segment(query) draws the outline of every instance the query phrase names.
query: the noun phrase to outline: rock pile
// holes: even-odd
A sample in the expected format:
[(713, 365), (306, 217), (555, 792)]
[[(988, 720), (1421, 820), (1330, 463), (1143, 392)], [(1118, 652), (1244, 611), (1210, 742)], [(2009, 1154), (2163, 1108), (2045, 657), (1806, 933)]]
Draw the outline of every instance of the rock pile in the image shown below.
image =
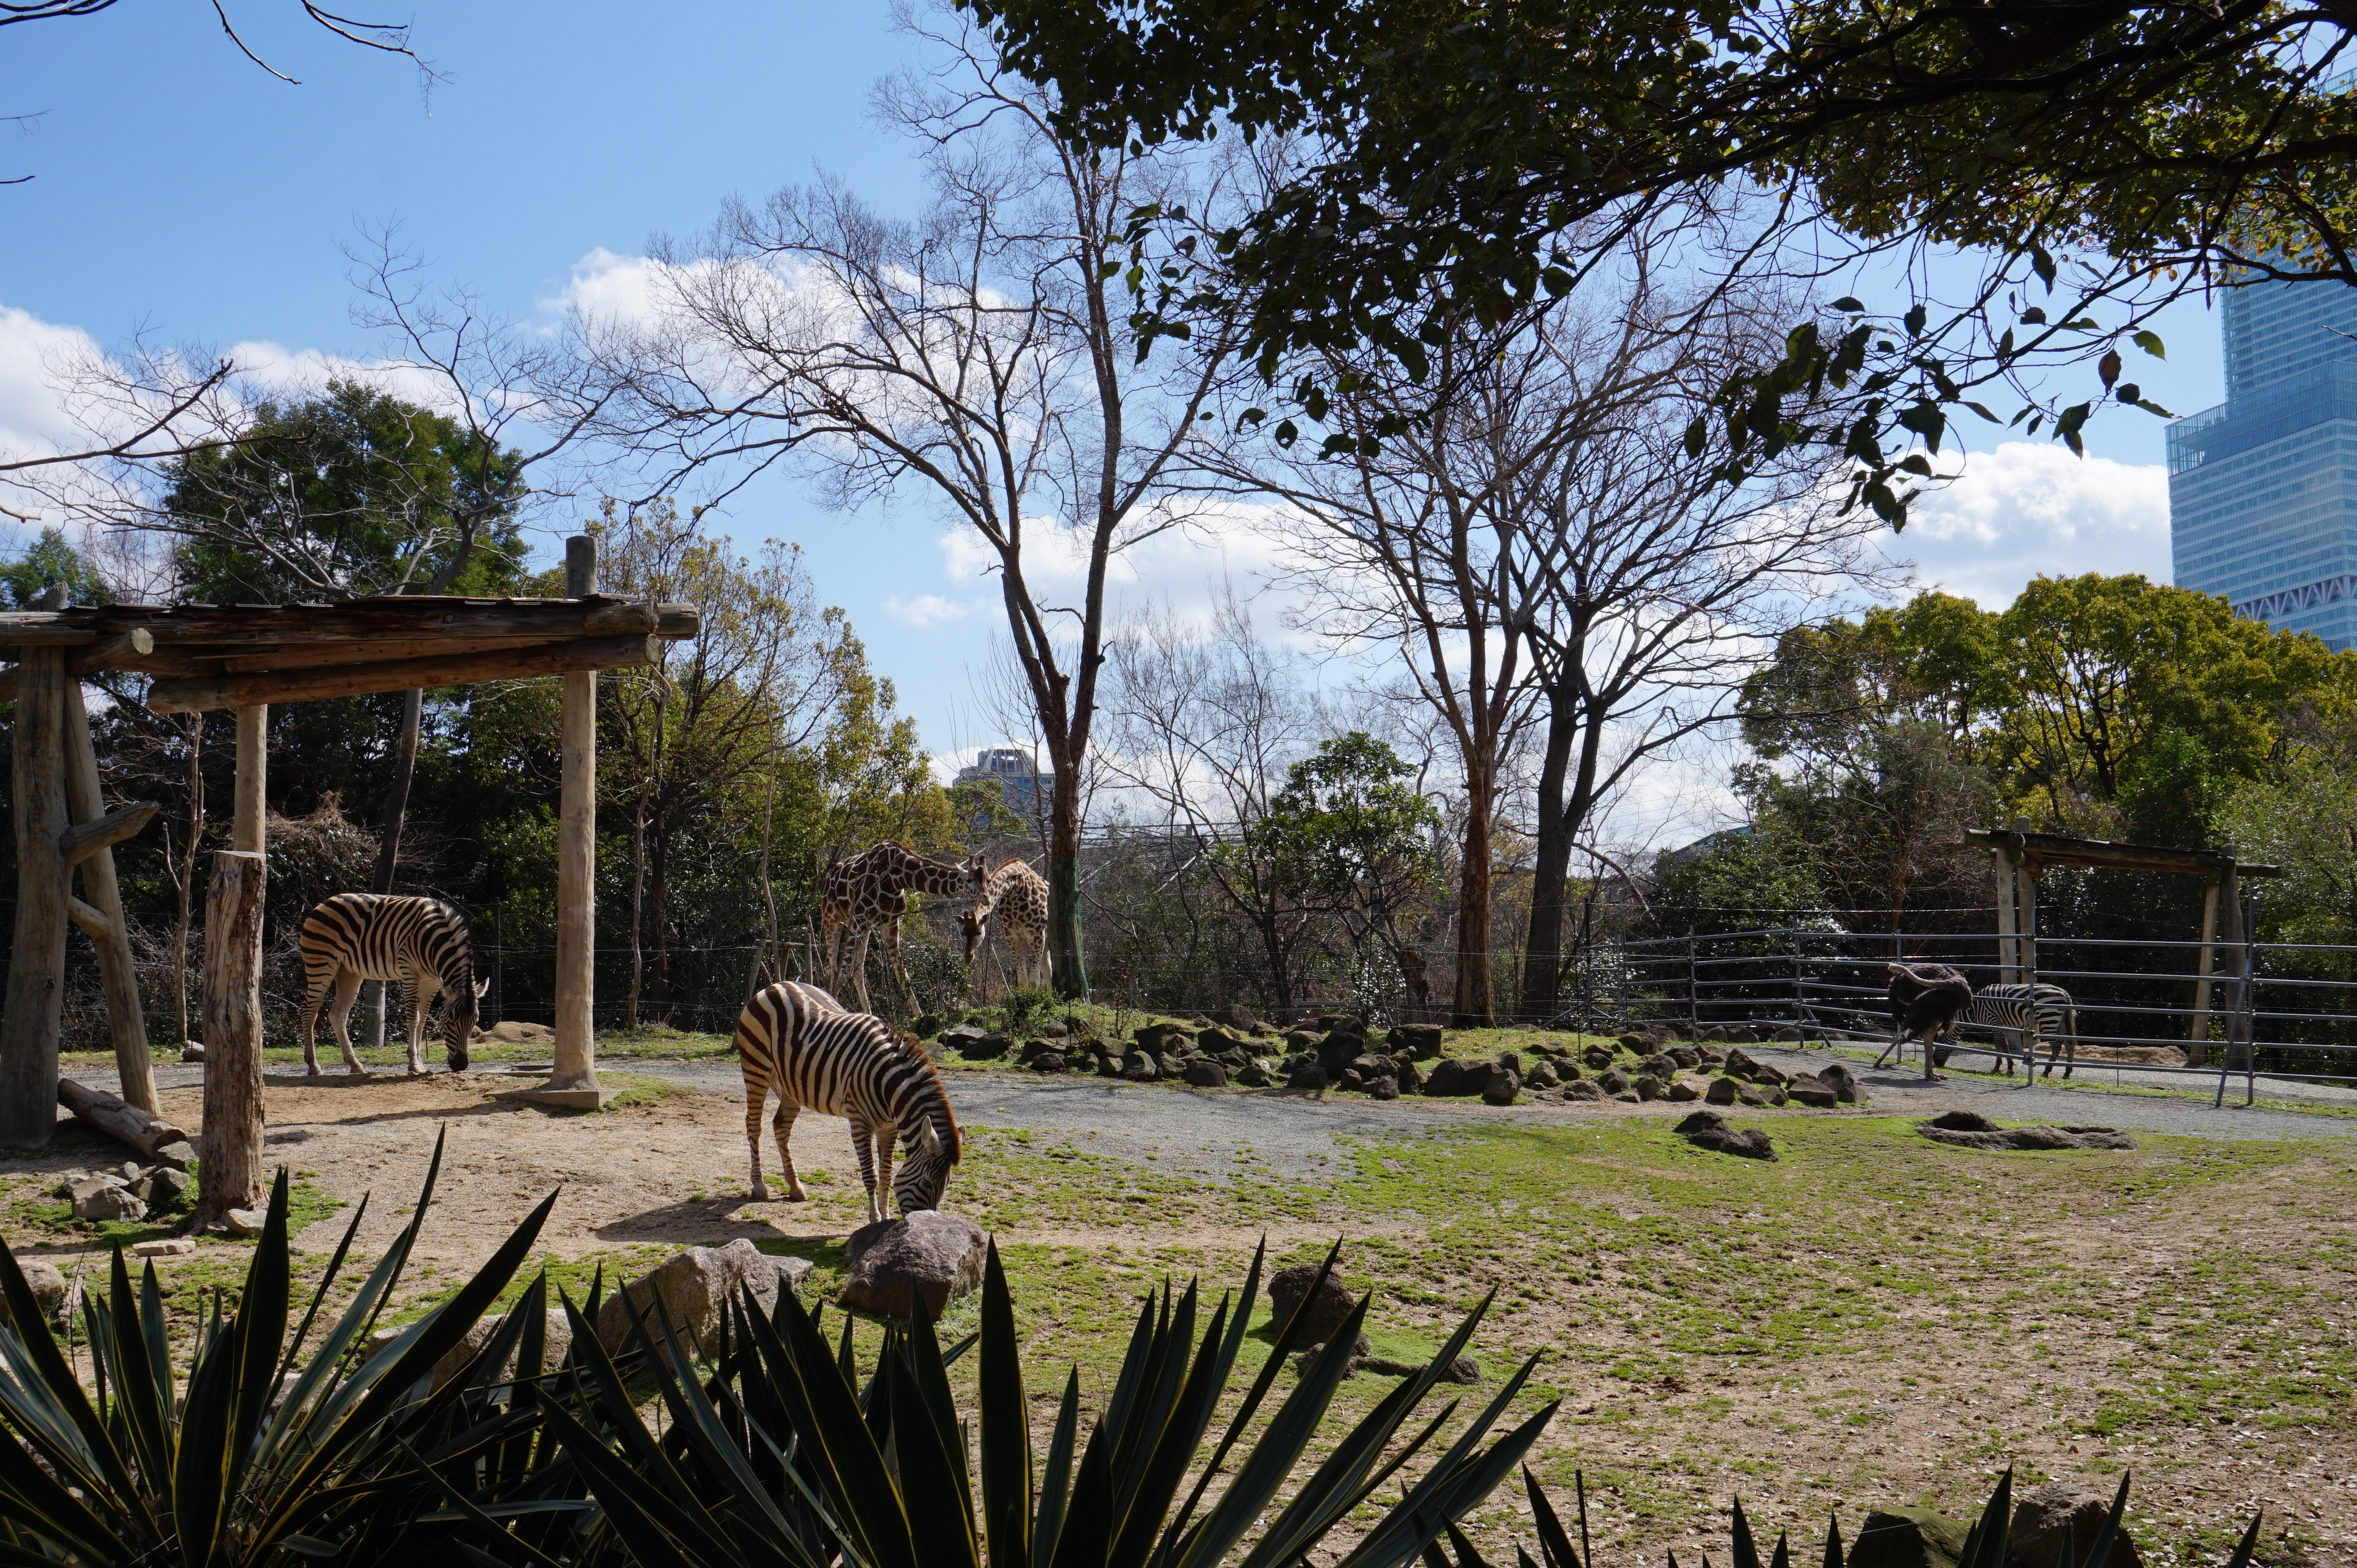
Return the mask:
[(72, 1170), (62, 1173), (50, 1196), (69, 1201), (76, 1217), (88, 1221), (135, 1220), (186, 1208), (194, 1193), (195, 1181), (182, 1164), (169, 1159), (144, 1166), (134, 1160), (98, 1171)]
[(2006, 1129), (1983, 1114), (1953, 1110), (1916, 1125), (1918, 1132), (1928, 1138), (1958, 1146), (1987, 1150), (2136, 1149), (2132, 1138), (2114, 1128), (2099, 1126), (2060, 1126), (2039, 1124)]

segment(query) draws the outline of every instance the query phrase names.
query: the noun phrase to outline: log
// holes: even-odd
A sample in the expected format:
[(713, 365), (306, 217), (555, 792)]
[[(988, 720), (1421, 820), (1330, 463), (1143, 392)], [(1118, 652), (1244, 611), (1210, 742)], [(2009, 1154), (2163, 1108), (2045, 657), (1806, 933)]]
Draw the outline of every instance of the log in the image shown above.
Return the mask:
[(210, 666), (196, 674), (246, 674), (294, 669), (313, 669), (421, 658), (502, 651), (536, 646), (553, 640), (545, 631), (528, 634), (479, 637), (414, 637), (356, 639), (330, 644), (303, 643), (288, 647), (234, 652), (209, 662)]
[(165, 1146), (188, 1140), (187, 1132), (164, 1119), (102, 1090), (85, 1086), (71, 1079), (59, 1079), (57, 1099), (77, 1120), (152, 1159)]
[[(145, 628), (135, 628), (129, 631), (100, 637), (89, 646), (69, 650), (66, 665), (69, 673), (79, 678), (105, 670), (130, 667), (154, 656), (154, 638)], [(14, 667), (0, 669), (0, 702), (15, 702), (16, 693), (16, 672)]]
[(227, 1209), (256, 1208), (264, 1192), (263, 1020), (260, 988), (264, 901), (267, 864), (260, 852), (215, 851), (205, 910), (206, 944), (203, 1038), (206, 1046), (202, 1129), (198, 1145), (199, 1179), (194, 1229), (216, 1223)]
[(33, 1149), (47, 1146), (54, 1129), (70, 875), (56, 846), (67, 825), (64, 650), (59, 648), (33, 648), (22, 659), (13, 738), (13, 798), (18, 885), (5, 1004), (0, 1004), (0, 1144)]
[(99, 641), (102, 634), (96, 627), (71, 624), (64, 612), (28, 611), (0, 613), (0, 646), (52, 648), (91, 644)]
[(268, 705), (240, 706), (236, 714), (232, 835), (232, 849), (260, 854), (264, 852)]
[(59, 834), (58, 850), (69, 865), (76, 865), (137, 834), (153, 820), (161, 808), (155, 802), (135, 802), (96, 818), (81, 822)]
[[(151, 630), (159, 650), (242, 643), (253, 645), (234, 651), (251, 653), (290, 643), (333, 643), (369, 639), (508, 637), (553, 640), (595, 634), (587, 618), (610, 608), (643, 612), (642, 602), (620, 600), (476, 600), (423, 596), (402, 596), (334, 605), (141, 607), (65, 612), (85, 619), (89, 639), (136, 623)], [(667, 601), (652, 606), (656, 622), (645, 629), (672, 639), (697, 635), (701, 615), (694, 605)], [(9, 639), (0, 631), (0, 646)]]
[[(596, 675), (592, 672), (568, 674), (564, 683), (561, 716), (560, 817), (558, 848), (554, 1071), (546, 1088), (562, 1090), (596, 1090), (594, 1033), (596, 756)], [(596, 541), (587, 535), (566, 540), (567, 589), (576, 599), (595, 592)]]
[(543, 643), (508, 650), (240, 675), (161, 679), (152, 684), (147, 706), (158, 713), (196, 712), (212, 708), (317, 700), (376, 693), (652, 664), (657, 655), (657, 639), (645, 636)]
[[(123, 1100), (148, 1112), (158, 1110), (137, 978), (111, 850), (100, 850), (77, 867), (87, 903), (76, 899), (69, 913), (95, 946)], [(103, 804), (98, 764), (81, 682), (69, 681), (66, 690), (67, 800), (70, 817), (79, 823), (102, 817)]]

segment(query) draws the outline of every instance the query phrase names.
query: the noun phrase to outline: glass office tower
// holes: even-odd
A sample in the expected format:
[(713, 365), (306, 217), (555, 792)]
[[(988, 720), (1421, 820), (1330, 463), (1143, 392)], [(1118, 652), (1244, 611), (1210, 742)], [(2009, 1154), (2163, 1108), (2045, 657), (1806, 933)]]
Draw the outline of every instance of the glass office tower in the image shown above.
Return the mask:
[(2223, 595), (2238, 612), (2285, 629), (2311, 631), (2337, 649), (2357, 646), (2357, 287), (2319, 283), (2249, 285), (2222, 295), (2227, 403), (2172, 424), (2168, 432), (2174, 580), (2178, 585)]

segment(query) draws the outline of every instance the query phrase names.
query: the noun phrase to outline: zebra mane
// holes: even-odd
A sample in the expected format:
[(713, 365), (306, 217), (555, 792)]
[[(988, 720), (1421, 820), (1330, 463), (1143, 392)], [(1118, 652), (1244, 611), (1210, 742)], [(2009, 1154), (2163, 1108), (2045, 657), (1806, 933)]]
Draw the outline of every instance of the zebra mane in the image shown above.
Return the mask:
[(962, 1137), (950, 1098), (936, 1065), (927, 1054), (910, 1041), (913, 1052), (931, 1086), (938, 1112), (935, 1132), (940, 1140), (948, 1163), (954, 1165), (962, 1160)]

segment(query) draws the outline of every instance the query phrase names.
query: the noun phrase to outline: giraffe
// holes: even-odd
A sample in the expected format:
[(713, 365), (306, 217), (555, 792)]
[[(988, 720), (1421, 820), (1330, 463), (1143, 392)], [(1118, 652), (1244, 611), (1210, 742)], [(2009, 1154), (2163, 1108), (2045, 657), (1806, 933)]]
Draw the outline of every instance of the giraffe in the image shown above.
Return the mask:
[(979, 902), (958, 916), (968, 969), (973, 967), (993, 916), (999, 917), (1017, 986), (1035, 983), (1043, 989), (1050, 983), (1045, 938), (1049, 917), (1049, 893), (1047, 882), (1023, 860), (1011, 858), (988, 875)]
[(900, 923), (909, 892), (952, 893), (969, 886), (979, 891), (985, 881), (985, 856), (976, 853), (962, 865), (930, 860), (895, 841), (886, 841), (838, 863), (826, 873), (821, 884), (821, 918), (829, 988), (839, 989), (846, 960), (861, 1012), (872, 1012), (864, 973), (870, 934), (880, 936), (888, 971), (896, 977), (910, 1015), (916, 1012), (915, 998), (899, 950)]

